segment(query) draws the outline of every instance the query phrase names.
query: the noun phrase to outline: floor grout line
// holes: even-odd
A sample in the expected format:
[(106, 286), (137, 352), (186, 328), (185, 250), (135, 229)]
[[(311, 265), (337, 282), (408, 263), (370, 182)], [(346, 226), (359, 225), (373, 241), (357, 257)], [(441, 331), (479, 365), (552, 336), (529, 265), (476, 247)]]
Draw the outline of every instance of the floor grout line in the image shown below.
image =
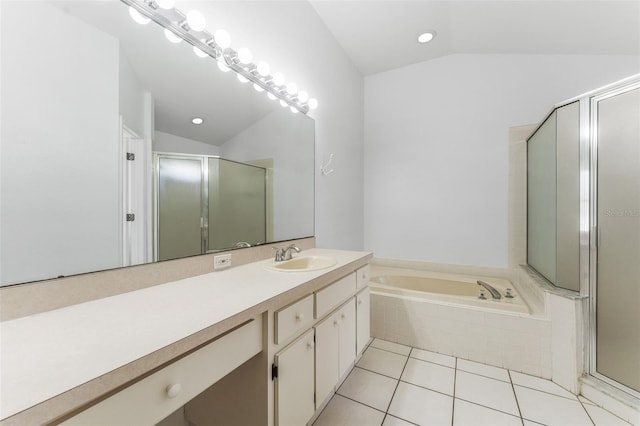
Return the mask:
[(454, 366), (453, 397), (452, 403), (451, 422), (451, 426), (455, 425), (454, 424), (455, 410), (455, 406), (456, 396), (455, 398), (456, 392), (456, 387), (457, 369), (458, 359), (454, 357)]
[(512, 379), (510, 370), (507, 370), (508, 378), (509, 376), (510, 383), (514, 397), (518, 411), (519, 416), (522, 424), (524, 426), (524, 421), (520, 407), (520, 406), (517, 395), (515, 390), (515, 386)]
[[(402, 375), (403, 374), (409, 359), (409, 356), (407, 356), (403, 367), (399, 377), (397, 380), (395, 388), (390, 400), (388, 404), (385, 412), (385, 416), (383, 419), (383, 423), (389, 413), (389, 410), (394, 398), (400, 383), (400, 379)], [(413, 349), (414, 348), (411, 348), (409, 354), (410, 354)]]
[(455, 399), (469, 403), (479, 407), (485, 408), (493, 411), (508, 415), (512, 417), (521, 419), (521, 421), (525, 420), (529, 420), (530, 419), (525, 419), (522, 417), (518, 415), (501, 410), (491, 407), (472, 401), (463, 398), (457, 397)]

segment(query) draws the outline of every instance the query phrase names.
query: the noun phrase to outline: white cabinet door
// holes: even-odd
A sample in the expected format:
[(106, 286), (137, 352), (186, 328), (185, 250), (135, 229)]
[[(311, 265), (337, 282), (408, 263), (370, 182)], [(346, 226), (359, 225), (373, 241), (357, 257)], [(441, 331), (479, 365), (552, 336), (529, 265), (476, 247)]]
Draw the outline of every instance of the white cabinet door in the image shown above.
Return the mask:
[(370, 339), (370, 296), (369, 289), (367, 288), (356, 296), (356, 313), (357, 317), (356, 328), (356, 353), (361, 354)]
[(345, 375), (355, 360), (356, 354), (356, 303), (355, 298), (353, 298), (338, 311), (339, 319), (339, 373), (336, 382)]
[(315, 326), (316, 340), (316, 381), (315, 385), (316, 393), (316, 402), (318, 406), (322, 403), (329, 394), (333, 391), (339, 376), (339, 327), (340, 323), (339, 318), (339, 312), (336, 312), (319, 323)]
[(290, 426), (305, 425), (315, 412), (314, 395), (314, 329), (310, 330), (276, 355), (275, 359), (278, 370), (278, 375), (276, 381), (276, 424), (280, 426)]

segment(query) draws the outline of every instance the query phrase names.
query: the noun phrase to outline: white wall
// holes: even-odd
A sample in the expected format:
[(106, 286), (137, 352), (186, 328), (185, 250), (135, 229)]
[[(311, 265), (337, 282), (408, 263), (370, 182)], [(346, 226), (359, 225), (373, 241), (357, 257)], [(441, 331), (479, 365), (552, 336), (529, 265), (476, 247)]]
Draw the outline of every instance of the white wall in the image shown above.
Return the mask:
[(141, 137), (145, 137), (145, 122), (144, 111), (145, 95), (146, 91), (130, 64), (123, 50), (119, 50), (119, 106), (124, 125)]
[[(2, 124), (1, 188), (2, 202), (1, 229), (2, 238), (1, 283), (21, 282), (110, 268), (120, 264), (120, 236), (118, 182), (119, 111), (118, 100), (118, 42), (55, 8), (30, 2), (2, 2), (1, 84), (2, 88), (1, 120)], [(67, 253), (63, 258), (55, 255), (61, 252)], [(44, 162), (52, 167), (37, 166)]]
[[(176, 6), (184, 10), (194, 7), (216, 18), (207, 24), (212, 29), (223, 27), (231, 34), (233, 48), (250, 47), (256, 60), (267, 60), (271, 66), (272, 72), (280, 71), (319, 100), (320, 107), (310, 114), (316, 121), (316, 133), (315, 232), (318, 246), (346, 249), (363, 249), (363, 79), (334, 38), (328, 31), (309, 3), (296, 1), (275, 2), (265, 1), (232, 1), (208, 2), (178, 1)], [(335, 154), (334, 173), (328, 176), (321, 176), (319, 172), (320, 161), (327, 158), (331, 152)]]
[(167, 133), (158, 131), (156, 129), (152, 148), (154, 152), (165, 152), (186, 154), (207, 155), (211, 155), (215, 156), (219, 155), (220, 151), (219, 147), (214, 145), (208, 144)]
[(377, 257), (472, 265), (506, 267), (508, 263), (507, 229), (508, 127), (540, 122), (556, 103), (640, 71), (640, 58), (633, 56), (453, 55), (375, 75), (365, 78), (365, 249), (374, 251)]

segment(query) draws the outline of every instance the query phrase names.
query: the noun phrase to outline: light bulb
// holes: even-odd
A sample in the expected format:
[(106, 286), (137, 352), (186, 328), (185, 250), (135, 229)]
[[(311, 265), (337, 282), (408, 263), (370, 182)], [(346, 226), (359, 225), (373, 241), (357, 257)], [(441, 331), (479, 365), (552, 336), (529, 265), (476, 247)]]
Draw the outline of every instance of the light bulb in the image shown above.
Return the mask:
[(226, 72), (230, 71), (230, 69), (226, 64), (222, 62), (218, 62), (217, 65), (221, 72)]
[(175, 4), (175, 0), (155, 0), (159, 7), (163, 9), (167, 9), (168, 10), (173, 8)]
[(214, 34), (214, 39), (216, 43), (219, 46), (223, 49), (225, 49), (229, 47), (231, 43), (231, 39), (229, 33), (223, 29), (218, 29)]
[(257, 71), (260, 76), (265, 77), (270, 74), (270, 67), (268, 63), (264, 61), (260, 61), (257, 65)]
[(262, 92), (265, 90), (262, 87), (255, 83), (253, 85), (254, 89), (258, 92)]
[(291, 95), (295, 95), (297, 92), (298, 88), (296, 83), (292, 82), (290, 82), (289, 84), (288, 82), (286, 89), (288, 94), (289, 93)]
[(278, 98), (275, 95), (269, 92), (268, 91), (267, 96), (270, 100), (275, 100)]
[(245, 64), (249, 64), (252, 62), (253, 58), (252, 52), (247, 48), (240, 48), (238, 51), (238, 58), (241, 63), (247, 65)]
[(308, 101), (308, 105), (310, 109), (317, 109), (318, 105), (318, 103), (317, 99), (313, 98), (310, 98)]
[(291, 105), (290, 110), (293, 114), (294, 112), (294, 114), (299, 112), (298, 109), (292, 106)]
[(129, 13), (132, 19), (137, 23), (143, 25), (148, 24), (151, 20), (151, 19), (144, 16), (136, 9), (132, 7), (129, 7)]
[(197, 47), (196, 48), (194, 45), (193, 50), (196, 55), (197, 56), (201, 58), (205, 58), (209, 56), (209, 55)]
[(198, 117), (194, 118), (190, 121), (194, 124), (197, 125), (203, 124), (204, 120), (202, 118)]
[(298, 99), (299, 101), (304, 103), (305, 101), (306, 103), (309, 98), (309, 96), (307, 92), (305, 91), (299, 91), (298, 94)]
[(288, 105), (288, 103), (283, 100), (280, 100), (280, 105), (283, 107), (287, 107)]
[(205, 29), (206, 25), (206, 20), (202, 13), (196, 10), (192, 10), (187, 13), (186, 18), (188, 26), (194, 31), (201, 31)]
[(248, 79), (241, 74), (237, 74), (237, 77), (240, 82), (245, 83), (249, 81)]
[(280, 86), (284, 85), (285, 81), (285, 78), (283, 74), (279, 72), (275, 72), (273, 76), (273, 83), (278, 86)]
[(164, 34), (165, 36), (170, 42), (175, 43), (180, 43), (182, 40), (182, 38), (178, 36), (174, 33), (168, 29), (164, 29)]

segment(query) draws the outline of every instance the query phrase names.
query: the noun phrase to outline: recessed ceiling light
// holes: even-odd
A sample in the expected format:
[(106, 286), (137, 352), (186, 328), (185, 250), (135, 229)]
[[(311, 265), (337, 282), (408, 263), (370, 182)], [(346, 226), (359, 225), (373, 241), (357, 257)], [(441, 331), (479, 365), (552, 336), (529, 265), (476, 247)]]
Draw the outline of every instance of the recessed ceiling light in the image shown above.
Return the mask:
[(422, 33), (418, 37), (418, 42), (423, 44), (429, 42), (434, 39), (436, 35), (436, 31), (430, 31)]
[(191, 120), (193, 124), (198, 125), (203, 124), (204, 120), (202, 118), (196, 117)]

